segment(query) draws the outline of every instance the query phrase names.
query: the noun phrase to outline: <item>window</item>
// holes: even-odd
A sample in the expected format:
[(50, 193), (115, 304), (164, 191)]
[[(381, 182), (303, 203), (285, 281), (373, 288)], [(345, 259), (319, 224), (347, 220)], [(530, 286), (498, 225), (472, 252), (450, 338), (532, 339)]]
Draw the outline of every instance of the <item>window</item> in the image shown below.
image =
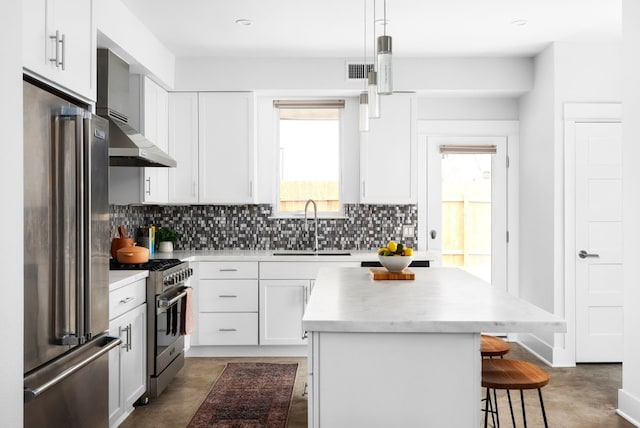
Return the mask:
[(307, 200), (312, 199), (316, 202), (319, 213), (327, 215), (340, 215), (342, 210), (340, 198), (340, 136), (341, 132), (340, 119), (344, 101), (340, 100), (331, 100), (297, 101), (273, 101), (278, 113), (278, 147), (279, 151), (278, 164), (278, 185), (276, 214), (295, 215), (303, 212)]

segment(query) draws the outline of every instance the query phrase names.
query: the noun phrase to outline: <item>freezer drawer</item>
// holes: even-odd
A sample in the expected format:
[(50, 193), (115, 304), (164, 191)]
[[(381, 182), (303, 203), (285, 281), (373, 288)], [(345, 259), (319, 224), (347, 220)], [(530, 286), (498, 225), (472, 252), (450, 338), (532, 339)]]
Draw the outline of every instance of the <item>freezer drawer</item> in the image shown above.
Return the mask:
[(108, 352), (121, 344), (121, 340), (103, 335), (67, 354), (47, 365), (35, 370), (24, 378), (24, 428), (84, 427), (85, 428), (108, 427)]

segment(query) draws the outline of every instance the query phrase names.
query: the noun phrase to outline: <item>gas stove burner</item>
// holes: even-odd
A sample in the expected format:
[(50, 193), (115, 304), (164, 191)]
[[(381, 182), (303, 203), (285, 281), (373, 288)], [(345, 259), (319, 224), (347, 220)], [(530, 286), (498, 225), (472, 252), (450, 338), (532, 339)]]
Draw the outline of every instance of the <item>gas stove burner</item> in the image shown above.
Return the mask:
[(153, 259), (146, 263), (138, 264), (126, 264), (120, 263), (115, 260), (111, 259), (110, 262), (110, 270), (138, 270), (161, 271), (168, 269), (175, 266), (179, 265), (182, 261), (178, 259)]

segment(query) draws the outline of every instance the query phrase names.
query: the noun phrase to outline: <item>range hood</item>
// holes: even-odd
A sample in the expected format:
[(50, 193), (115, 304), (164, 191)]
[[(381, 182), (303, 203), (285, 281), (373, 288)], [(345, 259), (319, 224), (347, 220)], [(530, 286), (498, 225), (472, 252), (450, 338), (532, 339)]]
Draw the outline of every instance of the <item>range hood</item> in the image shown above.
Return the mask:
[(98, 49), (97, 56), (97, 99), (96, 114), (109, 120), (109, 165), (114, 166), (157, 167), (176, 167), (177, 163), (174, 159), (146, 138), (129, 124), (127, 113), (129, 104), (129, 65), (110, 50), (106, 49)]

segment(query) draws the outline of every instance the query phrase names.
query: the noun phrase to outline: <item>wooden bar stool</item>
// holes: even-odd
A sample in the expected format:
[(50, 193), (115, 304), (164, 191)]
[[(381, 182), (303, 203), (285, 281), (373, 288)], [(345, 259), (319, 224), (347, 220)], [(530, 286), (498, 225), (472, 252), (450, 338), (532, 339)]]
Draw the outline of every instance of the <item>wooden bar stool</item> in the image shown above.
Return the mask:
[[(549, 380), (548, 374), (533, 364), (524, 361), (507, 359), (482, 359), (482, 387), (486, 387), (485, 424), (487, 428), (488, 416), (488, 411), (491, 398), (490, 389), (502, 389), (508, 392), (511, 390), (519, 390), (521, 399), (523, 422), (525, 427), (527, 427), (523, 390), (528, 389), (537, 389), (538, 393), (545, 427), (548, 427), (546, 415), (542, 395), (541, 388), (548, 384)], [(515, 428), (515, 419), (510, 399), (509, 403), (513, 425)]]
[(489, 335), (481, 334), (481, 353), (482, 357), (495, 357), (500, 356), (501, 358), (510, 351), (510, 346), (507, 342), (502, 339), (498, 337)]
[[(490, 358), (499, 357), (501, 358), (510, 351), (510, 345), (504, 340), (496, 336), (481, 334), (481, 356), (484, 358)], [(484, 411), (490, 413), (492, 418), (492, 423), (494, 427), (499, 427), (499, 419), (496, 424), (496, 417), (498, 412), (497, 405), (498, 407), (496, 391), (494, 388), (493, 395), (494, 401), (484, 399), (481, 401), (488, 401), (484, 404), (488, 404), (489, 408)], [(507, 391), (507, 395), (510, 403), (511, 403), (511, 399), (509, 391)]]

